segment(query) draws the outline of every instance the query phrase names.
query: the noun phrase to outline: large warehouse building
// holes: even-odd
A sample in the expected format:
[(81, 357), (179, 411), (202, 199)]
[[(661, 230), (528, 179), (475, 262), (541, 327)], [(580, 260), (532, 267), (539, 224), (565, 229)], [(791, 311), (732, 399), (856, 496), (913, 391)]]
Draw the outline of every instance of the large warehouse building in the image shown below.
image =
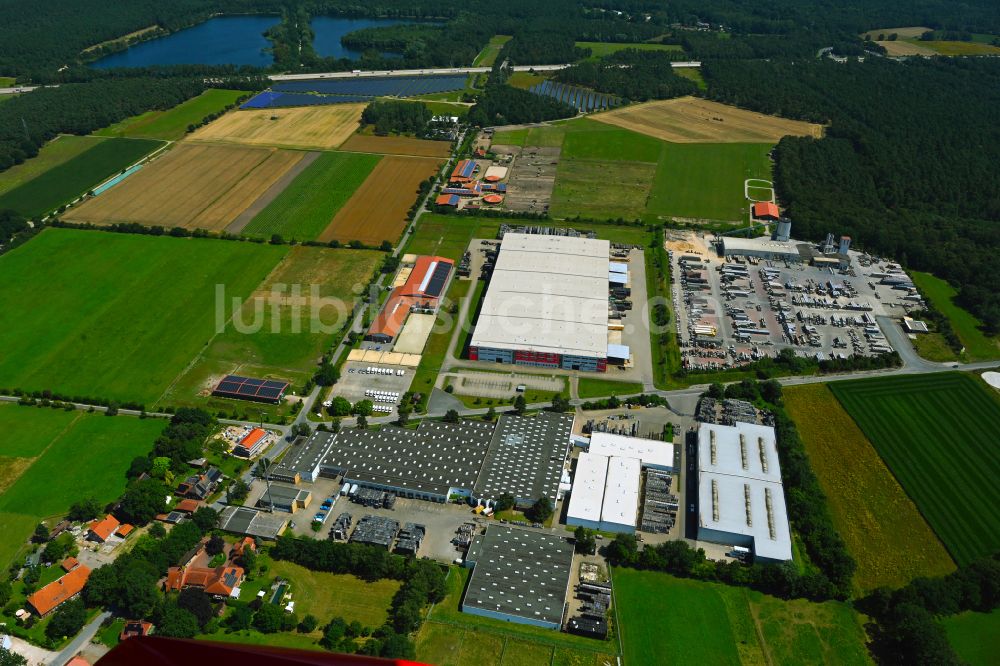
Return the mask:
[(489, 286), (470, 342), (469, 355), (472, 360), (604, 372), (607, 366), (608, 352), (608, 299), (610, 267), (610, 241), (575, 237), (530, 234), (506, 233), (503, 239)]
[(578, 458), (567, 514), (567, 525), (584, 527), (611, 532), (634, 533), (638, 522), (642, 468), (670, 471), (674, 469), (675, 446), (667, 442), (597, 432), (592, 435), (587, 451), (581, 453)]
[(750, 548), (759, 562), (780, 562), (792, 559), (791, 542), (774, 429), (768, 426), (738, 422), (734, 426), (700, 423), (698, 434), (698, 509), (699, 517), (698, 540)]
[(565, 538), (546, 531), (517, 528), (501, 525), (489, 525), (484, 535), (477, 536), (470, 546), (464, 566), (474, 567), (462, 603), (462, 612), (518, 623), (554, 629), (561, 628), (565, 601), (570, 583), (574, 548)]
[(366, 340), (382, 343), (392, 342), (399, 334), (410, 313), (415, 310), (430, 312), (436, 312), (440, 298), (444, 291), (454, 265), (453, 261), (447, 258), (436, 256), (418, 256), (411, 267), (403, 267), (410, 272), (402, 284), (394, 288), (382, 309), (371, 325), (365, 337)]

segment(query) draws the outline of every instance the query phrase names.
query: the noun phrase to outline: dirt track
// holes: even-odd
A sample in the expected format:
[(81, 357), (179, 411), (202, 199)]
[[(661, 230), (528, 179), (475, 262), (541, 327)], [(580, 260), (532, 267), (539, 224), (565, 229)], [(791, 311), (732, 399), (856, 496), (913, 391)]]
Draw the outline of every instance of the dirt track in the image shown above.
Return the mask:
[(761, 143), (776, 142), (786, 135), (821, 137), (824, 131), (821, 125), (786, 119), (748, 111), (727, 105), (692, 97), (682, 97), (677, 99), (658, 101), (630, 106), (592, 115), (592, 119), (667, 141), (679, 143)]
[(450, 143), (446, 141), (432, 141), (406, 137), (384, 137), (368, 135), (354, 134), (341, 146), (341, 150), (347, 151), (397, 155), (407, 155), (425, 157), (435, 157), (446, 158), (452, 153)]
[(383, 158), (361, 186), (341, 209), (318, 239), (324, 243), (334, 239), (343, 242), (358, 240), (368, 245), (377, 245), (386, 240), (396, 242), (406, 225), (406, 213), (416, 200), (419, 183), (434, 174), (441, 164), (441, 160), (426, 158), (393, 156)]

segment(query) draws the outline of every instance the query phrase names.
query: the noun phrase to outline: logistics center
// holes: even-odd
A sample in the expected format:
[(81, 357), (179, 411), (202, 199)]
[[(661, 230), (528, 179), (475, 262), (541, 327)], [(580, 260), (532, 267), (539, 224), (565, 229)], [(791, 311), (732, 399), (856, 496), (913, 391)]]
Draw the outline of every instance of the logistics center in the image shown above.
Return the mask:
[(503, 238), (492, 276), (469, 347), (469, 359), (482, 361), (602, 372), (606, 371), (609, 354), (609, 289), (611, 273), (609, 240), (535, 234), (506, 233)]

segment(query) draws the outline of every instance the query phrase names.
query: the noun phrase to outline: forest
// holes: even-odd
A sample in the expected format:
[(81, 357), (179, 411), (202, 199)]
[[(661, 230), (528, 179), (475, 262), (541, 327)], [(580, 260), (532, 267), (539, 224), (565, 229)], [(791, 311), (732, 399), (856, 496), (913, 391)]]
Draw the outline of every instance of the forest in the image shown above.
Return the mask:
[(433, 115), (429, 108), (424, 103), (391, 100), (386, 101), (374, 101), (363, 110), (361, 118), (362, 123), (368, 125), (374, 125), (374, 130), (377, 135), (384, 136), (390, 134), (411, 134), (422, 135)]
[(697, 87), (691, 80), (680, 77), (674, 73), (671, 62), (686, 55), (676, 51), (642, 51), (634, 49), (627, 49), (612, 54), (597, 62), (583, 62), (558, 72), (555, 78), (561, 81), (590, 88), (602, 92), (619, 96), (628, 101), (646, 101), (652, 99), (667, 99), (696, 93)]
[(934, 273), (959, 287), (958, 302), (982, 319), (988, 332), (1000, 330), (1000, 274), (994, 268), (995, 253), (1000, 244), (1000, 160), (996, 159), (1000, 142), (1000, 63), (995, 59), (920, 59), (903, 62), (871, 58), (862, 63), (839, 64), (825, 59), (793, 62), (715, 61), (702, 67), (711, 98), (766, 113), (830, 124), (824, 139), (784, 138), (776, 149), (775, 180), (779, 198), (787, 208), (795, 236), (817, 240), (829, 232), (851, 235), (856, 246), (897, 259), (909, 267)]

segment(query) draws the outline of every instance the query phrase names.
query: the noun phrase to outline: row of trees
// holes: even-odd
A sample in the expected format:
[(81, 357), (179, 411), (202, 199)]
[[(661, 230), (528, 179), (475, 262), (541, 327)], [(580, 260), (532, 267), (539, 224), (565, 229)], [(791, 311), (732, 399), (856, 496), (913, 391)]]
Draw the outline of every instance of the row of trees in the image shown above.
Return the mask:
[(393, 134), (408, 134), (423, 135), (429, 122), (434, 115), (425, 103), (392, 100), (380, 101), (376, 100), (369, 104), (362, 112), (361, 120), (363, 124), (373, 125), (376, 134), (382, 136)]

